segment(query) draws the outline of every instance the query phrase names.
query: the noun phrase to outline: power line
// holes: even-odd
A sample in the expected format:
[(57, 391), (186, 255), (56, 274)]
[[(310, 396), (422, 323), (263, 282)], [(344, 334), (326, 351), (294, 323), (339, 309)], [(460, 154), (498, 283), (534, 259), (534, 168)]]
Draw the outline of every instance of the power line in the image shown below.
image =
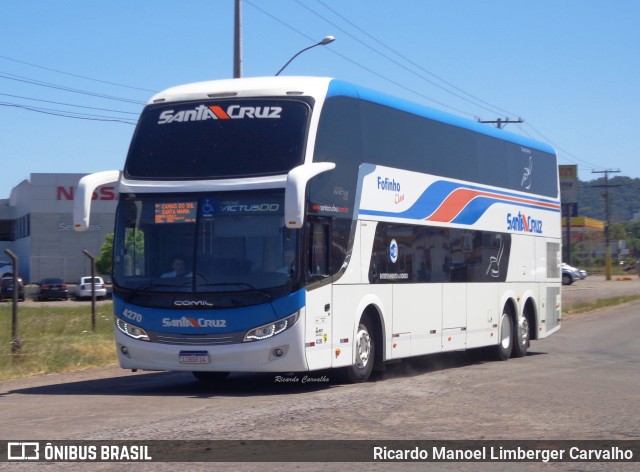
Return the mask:
[[(407, 63), (444, 84), (459, 93), (454, 92), (409, 68), (358, 38), (311, 8), (296, 0), (298, 4), (326, 22), (332, 25), (369, 49), (410, 73), (454, 96), (469, 103), (493, 112), (498, 109), (508, 115), (513, 114), (470, 93), (430, 71), (398, 51), (390, 47), (344, 16), (321, 0), (315, 0), (321, 5), (350, 26), (374, 42), (392, 53)], [(75, 89), (48, 82), (40, 81), (9, 73), (0, 73), (1, 78), (59, 90), (63, 91), (139, 105), (144, 105), (144, 102), (79, 89)], [(332, 49), (332, 53), (370, 73), (398, 87), (450, 110), (476, 118), (472, 114), (442, 102), (403, 85), (358, 62)], [(133, 122), (111, 117), (105, 117), (98, 115), (83, 114), (39, 107), (33, 107), (12, 103), (1, 103), (2, 106), (14, 107), (36, 112), (71, 118), (105, 121), (117, 121), (129, 124), (134, 124)], [(155, 93), (157, 91), (94, 78), (47, 67), (1, 55), (1, 59), (69, 76), (104, 84), (136, 90)], [(137, 112), (130, 112), (78, 105), (6, 94), (0, 94), (6, 96), (73, 107), (137, 115)], [(575, 156), (554, 143), (531, 125), (527, 123), (528, 127), (556, 148), (577, 161), (585, 164), (592, 168), (602, 168)], [(250, 6), (309, 40), (314, 41), (311, 37), (291, 26), (248, 0), (245, 0)], [(525, 134), (531, 136), (521, 127), (517, 127)]]
[[(315, 0), (320, 4), (367, 37), (413, 66), (444, 84), (460, 93), (454, 92), (430, 80), (383, 54), (377, 49), (367, 44), (320, 15), (307, 6), (296, 0), (296, 2), (305, 8), (342, 31), (371, 50), (440, 89), (474, 105), (496, 114), (515, 115), (464, 90), (432, 72), (422, 66), (378, 39), (320, 0)], [(458, 93), (465, 94), (468, 98), (462, 96)], [(498, 114), (495, 110), (499, 110)]]
[(0, 78), (3, 78), (7, 80), (11, 80), (63, 91), (101, 98), (139, 105), (145, 105), (145, 102), (114, 96), (96, 93), (80, 89), (76, 89), (59, 85), (53, 83), (35, 80), (30, 78), (14, 74), (12, 74), (0, 71)]
[(135, 125), (135, 122), (120, 118), (97, 115), (79, 113), (75, 112), (69, 112), (62, 110), (49, 109), (37, 107), (31, 107), (23, 105), (5, 102), (0, 102), (0, 106), (10, 107), (23, 109), (29, 111), (50, 115), (62, 117), (86, 120), (94, 121), (113, 122), (118, 122), (131, 125)]
[[(467, 92), (442, 78), (425, 69), (421, 66), (383, 43), (325, 4), (320, 0), (316, 0), (321, 4), (346, 22), (366, 35), (379, 44), (421, 70), (464, 94), (497, 110), (501, 111), (507, 115), (517, 115), (517, 114), (509, 112)], [(335, 48), (329, 50), (332, 54), (336, 55), (370, 73), (400, 88), (445, 108), (470, 117), (477, 118), (475, 115), (432, 98), (403, 85), (391, 79), (368, 67), (363, 65), (340, 53)], [(599, 168), (603, 167), (588, 162), (575, 156), (553, 142), (534, 127), (529, 122), (525, 124), (544, 140), (550, 144), (556, 149), (571, 157), (576, 161), (586, 164), (591, 169)], [(315, 41), (315, 39), (297, 29), (265, 10), (256, 5), (249, 0), (245, 0), (245, 2), (268, 17), (310, 41)], [(296, 0), (302, 6), (329, 23), (334, 24)], [(517, 127), (526, 135), (532, 137), (521, 126)], [(352, 37), (354, 36), (349, 33), (345, 33)]]
[[(395, 81), (364, 65), (357, 62), (333, 49), (328, 49), (331, 53), (340, 57), (345, 60), (370, 73), (398, 87), (423, 98), (437, 104), (442, 107), (449, 109), (461, 114), (473, 117), (475, 118), (475, 116), (465, 111), (446, 104), (407, 87)], [(247, 4), (279, 23), (309, 40), (315, 42), (315, 39), (295, 28), (263, 9), (257, 6), (248, 0), (244, 0)]]
[(158, 91), (121, 84), (114, 82), (102, 80), (63, 71), (51, 68), (12, 58), (6, 56), (0, 55), (0, 58), (10, 61), (22, 64), (41, 69), (50, 71), (69, 76), (106, 84), (119, 87), (149, 92), (154, 93)]
[(62, 105), (72, 107), (101, 111), (105, 111), (117, 113), (128, 114), (138, 116), (140, 112), (133, 112), (116, 110), (103, 108), (86, 106), (67, 103), (48, 100), (43, 99), (39, 99), (10, 94), (0, 93), (0, 96), (4, 96), (9, 97), (32, 101)]
[(573, 159), (579, 163), (585, 164), (590, 170), (598, 168), (602, 168), (602, 167), (589, 162), (574, 155), (553, 142), (553, 141), (539, 131), (534, 127), (532, 126), (530, 122), (526, 122), (524, 126), (527, 126), (543, 139), (557, 150), (562, 152)]
[[(392, 48), (369, 33), (341, 14), (321, 0), (315, 0), (320, 4), (351, 26), (379, 45), (390, 51), (408, 63), (445, 84), (455, 90), (471, 98), (471, 100), (465, 98), (427, 79), (399, 64), (394, 60), (368, 45), (317, 13), (307, 6), (302, 4), (300, 0), (296, 0), (297, 3), (314, 14), (336, 27), (370, 49), (394, 63), (399, 65), (405, 69), (447, 92), (472, 104), (493, 112), (499, 110), (506, 115), (516, 115), (482, 99), (466, 91), (423, 67), (398, 51)], [(602, 167), (590, 163), (573, 155), (559, 146), (554, 144), (540, 132), (536, 130), (533, 126), (529, 125), (529, 127), (542, 137), (546, 141), (565, 154), (580, 162), (587, 164), (591, 168), (595, 168)], [(482, 123), (491, 123), (496, 124), (500, 129), (504, 123), (522, 123), (523, 119), (513, 120), (508, 119), (486, 120), (477, 120)], [(477, 102), (483, 103), (492, 109), (479, 105)], [(517, 127), (526, 134), (531, 137), (529, 133), (526, 133), (521, 127)]]

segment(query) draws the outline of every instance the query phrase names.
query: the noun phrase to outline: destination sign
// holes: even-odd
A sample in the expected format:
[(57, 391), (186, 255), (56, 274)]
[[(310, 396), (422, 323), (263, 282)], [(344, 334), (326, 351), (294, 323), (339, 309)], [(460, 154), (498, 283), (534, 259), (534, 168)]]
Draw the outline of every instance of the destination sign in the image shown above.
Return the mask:
[(172, 223), (195, 223), (196, 219), (196, 204), (195, 200), (190, 202), (178, 202), (156, 203), (155, 206), (155, 224)]

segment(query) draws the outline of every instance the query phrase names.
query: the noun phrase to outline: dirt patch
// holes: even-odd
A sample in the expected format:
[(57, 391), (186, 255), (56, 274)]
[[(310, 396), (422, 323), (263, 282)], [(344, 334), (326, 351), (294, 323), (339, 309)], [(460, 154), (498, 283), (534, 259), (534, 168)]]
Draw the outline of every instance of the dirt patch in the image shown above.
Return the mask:
[(593, 275), (581, 280), (575, 281), (572, 285), (566, 286), (562, 286), (562, 303), (564, 309), (569, 309), (578, 303), (585, 303), (594, 302), (598, 300), (627, 295), (640, 295), (640, 278), (636, 276), (626, 276), (622, 277), (612, 276), (611, 280), (606, 280), (605, 276), (599, 275)]

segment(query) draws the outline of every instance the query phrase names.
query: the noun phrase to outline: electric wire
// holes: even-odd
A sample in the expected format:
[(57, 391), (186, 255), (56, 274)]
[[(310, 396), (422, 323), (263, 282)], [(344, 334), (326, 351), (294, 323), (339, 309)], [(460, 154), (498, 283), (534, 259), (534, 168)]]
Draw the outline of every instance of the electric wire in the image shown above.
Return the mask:
[(108, 122), (117, 122), (131, 125), (135, 125), (135, 122), (120, 118), (80, 113), (78, 112), (69, 112), (62, 110), (50, 109), (38, 107), (29, 107), (29, 106), (5, 102), (0, 102), (0, 106), (17, 108), (39, 113), (56, 116), (77, 119)]
[[(462, 100), (493, 113), (498, 111), (508, 115), (519, 116), (506, 110), (468, 92), (430, 71), (378, 39), (321, 0), (315, 0), (321, 5), (350, 26), (377, 44), (417, 69), (446, 85), (446, 87), (409, 68), (395, 59), (373, 47), (298, 0), (294, 1), (314, 15), (333, 26), (372, 51), (406, 71), (440, 89)], [(73, 93), (138, 105), (144, 105), (145, 102), (62, 86), (54, 83), (41, 81), (18, 75), (0, 71), (0, 78)], [(106, 121), (135, 124), (134, 121), (123, 118), (96, 115), (4, 102), (0, 102), (0, 106), (20, 108), (25, 110), (62, 117), (98, 121)], [(410, 88), (330, 48), (330, 52), (385, 81), (440, 106), (464, 115), (476, 118), (473, 114), (435, 99)], [(47, 67), (2, 55), (1, 59), (73, 77), (119, 87), (148, 92), (157, 93), (152, 90), (94, 78)], [(3, 96), (79, 108), (134, 115), (138, 116), (140, 112), (133, 112), (86, 106), (0, 93)], [(527, 122), (526, 126), (555, 148), (576, 161), (595, 169), (604, 168), (582, 159), (563, 149)], [(248, 0), (244, 1), (258, 11), (310, 41), (315, 41), (315, 39), (290, 25)], [(534, 138), (523, 127), (518, 126), (519, 131), (528, 136)]]
[(144, 105), (145, 102), (109, 95), (92, 92), (80, 89), (76, 89), (59, 85), (57, 84), (31, 79), (27, 77), (0, 71), (0, 78), (39, 86), (63, 91), (106, 99), (139, 105)]
[(533, 131), (539, 138), (534, 137), (524, 129), (521, 127), (519, 127), (522, 132), (528, 136), (537, 139), (543, 138), (542, 139), (564, 155), (566, 160), (574, 164), (582, 164), (586, 166), (587, 170), (603, 169), (604, 167), (587, 161), (578, 157), (566, 150), (562, 147), (556, 144), (544, 134), (539, 131), (533, 126), (528, 122), (524, 124)]
[[(498, 110), (506, 115), (519, 116), (519, 115), (506, 110), (465, 91), (421, 66), (402, 54), (385, 44), (327, 5), (321, 0), (316, 1), (354, 28), (362, 33), (375, 42), (415, 67), (461, 93), (469, 97), (468, 99), (441, 86), (411, 70), (362, 41), (344, 29), (329, 20), (298, 0), (295, 0), (299, 5), (318, 17), (335, 27), (379, 55), (446, 92), (493, 113)], [(476, 116), (466, 111), (451, 106), (420, 93), (397, 82), (339, 53), (333, 49), (329, 49), (332, 53), (373, 74), (380, 78), (416, 95), (462, 114), (476, 118)], [(601, 168), (601, 167), (579, 158), (556, 144), (551, 140), (527, 122), (528, 127), (545, 141), (567, 156), (591, 168)], [(281, 24), (311, 41), (315, 41), (313, 38), (300, 31), (249, 1), (245, 0), (252, 7)], [(527, 136), (534, 138), (522, 128), (518, 127)], [(487, 106), (479, 105), (479, 102)]]
[(89, 77), (77, 74), (67, 72), (39, 65), (9, 57), (0, 54), (0, 58), (17, 63), (18, 63), (41, 69), (50, 71), (69, 76), (83, 79), (87, 80), (106, 84), (119, 87), (148, 92), (157, 93), (157, 91), (152, 90), (118, 83)]
[[(320, 14), (307, 5), (303, 4), (300, 0), (295, 0), (299, 5), (341, 31), (370, 50), (426, 82), (456, 97), (473, 105), (495, 114), (499, 115), (503, 113), (507, 115), (516, 115), (477, 97), (469, 93), (438, 76), (376, 38), (343, 16), (320, 0), (316, 1), (354, 28), (379, 45), (383, 47), (409, 64), (446, 85), (446, 87), (430, 79), (406, 66), (388, 55), (383, 53), (377, 48), (370, 45), (355, 36)], [(447, 87), (455, 90), (454, 92)]]
[[(452, 110), (460, 114), (475, 118), (476, 116), (463, 110), (452, 106), (421, 93), (397, 82), (366, 66), (332, 49), (328, 49), (331, 53), (349, 62), (379, 78), (388, 82), (402, 89), (414, 94), (431, 102), (435, 103), (444, 108)], [(244, 0), (247, 4), (289, 29), (304, 37), (310, 41), (315, 43), (315, 39), (290, 25), (263, 9), (257, 6), (248, 0)]]
[(97, 107), (86, 106), (48, 100), (43, 99), (39, 99), (4, 93), (0, 93), (0, 96), (4, 96), (9, 97), (32, 101), (40, 102), (79, 108), (95, 110), (100, 111), (105, 111), (117, 113), (128, 114), (138, 116), (140, 112), (134, 112), (117, 110)]

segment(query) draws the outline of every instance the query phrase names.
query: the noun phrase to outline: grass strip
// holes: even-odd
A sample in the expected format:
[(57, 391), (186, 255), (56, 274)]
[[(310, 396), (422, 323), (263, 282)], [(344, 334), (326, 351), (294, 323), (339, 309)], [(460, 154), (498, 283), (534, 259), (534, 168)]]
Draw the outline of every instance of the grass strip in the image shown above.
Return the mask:
[(96, 328), (93, 332), (91, 325), (91, 308), (89, 304), (83, 304), (76, 307), (54, 307), (50, 305), (32, 306), (18, 305), (17, 337), (23, 342), (18, 352), (12, 352), (12, 303), (1, 303), (0, 308), (0, 380), (4, 380), (72, 370), (79, 370), (113, 364), (117, 362), (114, 346), (113, 319), (112, 303), (99, 304), (96, 308)]
[(563, 315), (571, 315), (594, 311), (608, 307), (615, 306), (634, 301), (640, 300), (640, 295), (621, 295), (619, 296), (609, 297), (587, 302), (577, 302), (567, 306), (563, 306)]

